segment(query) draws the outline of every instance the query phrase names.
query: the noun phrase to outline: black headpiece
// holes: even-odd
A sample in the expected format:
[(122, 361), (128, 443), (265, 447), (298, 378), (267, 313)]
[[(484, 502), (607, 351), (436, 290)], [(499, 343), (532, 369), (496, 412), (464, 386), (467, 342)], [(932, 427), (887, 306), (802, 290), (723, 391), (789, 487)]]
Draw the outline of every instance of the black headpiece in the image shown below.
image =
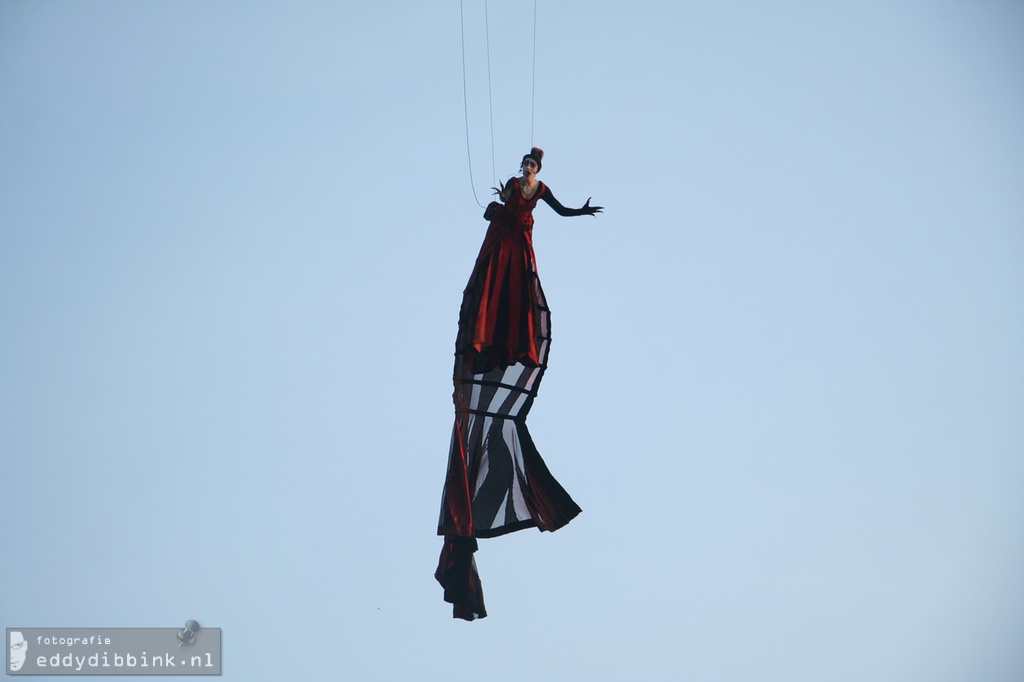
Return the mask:
[(522, 162), (525, 162), (528, 158), (534, 160), (536, 163), (539, 171), (542, 166), (543, 150), (537, 147), (533, 147), (529, 153), (523, 156)]

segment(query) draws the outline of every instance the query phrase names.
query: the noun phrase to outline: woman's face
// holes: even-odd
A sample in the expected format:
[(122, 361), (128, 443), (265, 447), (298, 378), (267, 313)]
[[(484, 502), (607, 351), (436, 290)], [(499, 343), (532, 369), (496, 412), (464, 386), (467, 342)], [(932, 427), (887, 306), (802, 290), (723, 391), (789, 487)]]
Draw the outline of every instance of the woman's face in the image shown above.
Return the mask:
[(522, 163), (521, 169), (524, 177), (529, 178), (535, 175), (539, 171), (535, 160), (531, 158), (527, 158)]

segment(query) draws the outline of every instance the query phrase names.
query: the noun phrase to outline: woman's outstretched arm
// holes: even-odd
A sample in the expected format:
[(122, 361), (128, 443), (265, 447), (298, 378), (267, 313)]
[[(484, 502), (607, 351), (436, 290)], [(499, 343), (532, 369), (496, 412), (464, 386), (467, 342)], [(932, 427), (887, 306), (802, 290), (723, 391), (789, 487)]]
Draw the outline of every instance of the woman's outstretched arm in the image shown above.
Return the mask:
[(545, 202), (557, 213), (561, 216), (565, 216), (594, 215), (603, 211), (603, 207), (597, 206), (590, 206), (590, 197), (582, 208), (575, 209), (567, 208), (560, 203), (550, 190), (546, 185), (540, 198)]

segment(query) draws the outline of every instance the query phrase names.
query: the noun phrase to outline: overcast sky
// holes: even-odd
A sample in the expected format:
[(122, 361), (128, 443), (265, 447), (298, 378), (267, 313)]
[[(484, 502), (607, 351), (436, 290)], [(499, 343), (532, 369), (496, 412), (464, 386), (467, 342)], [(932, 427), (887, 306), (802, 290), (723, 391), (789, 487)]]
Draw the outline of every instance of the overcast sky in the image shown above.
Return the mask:
[[(3, 1), (0, 5), (0, 450), (6, 542), (0, 554), (0, 620), (3, 627), (181, 627), (187, 618), (223, 630), (224, 680), (689, 680), (712, 682), (1018, 682), (1024, 674), (1024, 3), (1007, 0), (808, 2), (538, 2), (533, 72), (533, 2), (489, 3), (492, 142), (483, 0), (465, 0), (467, 106), (464, 110), (459, 2)], [(451, 374), (459, 303), (486, 226), (475, 198), (514, 172), (531, 143), (546, 149), (541, 177), (565, 205), (605, 205), (599, 218), (561, 218), (541, 204), (534, 232), (539, 271), (553, 313), (550, 365), (528, 423), (541, 454), (584, 513), (556, 534), (525, 531), (483, 542), (477, 556), (490, 616), (473, 624), (454, 620), (433, 575), (441, 543), (435, 529), (453, 418)]]

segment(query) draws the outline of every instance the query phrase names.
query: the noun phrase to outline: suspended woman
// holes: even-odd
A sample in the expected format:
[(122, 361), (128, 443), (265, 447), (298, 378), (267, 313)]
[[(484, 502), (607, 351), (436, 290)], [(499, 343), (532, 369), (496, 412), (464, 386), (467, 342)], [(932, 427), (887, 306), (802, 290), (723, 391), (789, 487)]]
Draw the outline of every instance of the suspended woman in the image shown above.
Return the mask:
[(543, 151), (535, 147), (522, 158), (521, 174), (495, 190), (503, 203), (492, 202), (484, 216), (491, 220), (462, 301), (455, 354), (454, 383), (455, 420), (438, 530), (445, 540), (435, 577), (444, 586), (444, 599), (454, 605), (454, 617), (469, 620), (486, 616), (481, 585), (473, 557), (478, 539), (494, 537), (529, 527), (551, 532), (569, 523), (581, 510), (548, 470), (533, 443), (525, 422), (547, 364), (550, 341), (550, 313), (539, 281), (532, 242), (533, 208), (542, 200), (561, 216), (595, 215), (603, 210), (588, 201), (579, 209), (565, 208), (536, 176), (541, 169)]

